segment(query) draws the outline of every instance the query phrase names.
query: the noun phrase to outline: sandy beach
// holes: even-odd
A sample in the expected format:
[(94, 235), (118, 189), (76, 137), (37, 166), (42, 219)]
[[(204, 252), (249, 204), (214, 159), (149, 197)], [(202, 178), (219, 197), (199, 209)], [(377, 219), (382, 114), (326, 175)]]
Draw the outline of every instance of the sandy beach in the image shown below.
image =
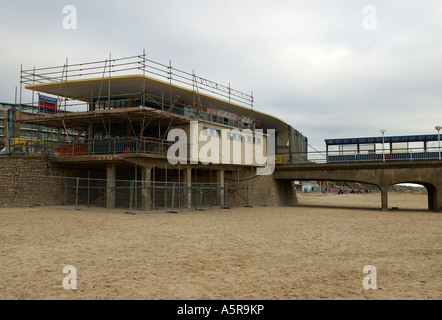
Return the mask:
[[(314, 193), (298, 193), (298, 197), (300, 205), (327, 206), (369, 209), (377, 209), (381, 208), (381, 194), (376, 192), (372, 193), (353, 194), (349, 193), (342, 195), (337, 194), (337, 192), (332, 192), (323, 194), (318, 192)], [(388, 192), (388, 204), (390, 209), (394, 208), (404, 210), (428, 210), (428, 199), (426, 191), (421, 192)]]
[[(380, 194), (354, 195), (299, 195), (300, 207), (264, 207), (181, 211), (177, 214), (163, 212), (128, 214), (121, 210), (57, 208), (44, 207), (0, 209), (0, 299), (146, 299), (150, 300), (189, 299), (272, 299), (442, 299), (442, 214), (426, 211), (426, 195), (412, 194), (392, 194), (390, 200), (399, 210), (379, 211)], [(63, 289), (63, 268), (69, 264), (77, 269), (77, 290)], [(363, 286), (363, 267), (373, 265), (377, 271), (377, 290), (366, 290)], [(326, 206), (337, 204), (367, 208), (331, 208)], [(326, 207), (320, 208), (311, 206), (318, 204)], [(400, 210), (403, 207), (418, 210)]]

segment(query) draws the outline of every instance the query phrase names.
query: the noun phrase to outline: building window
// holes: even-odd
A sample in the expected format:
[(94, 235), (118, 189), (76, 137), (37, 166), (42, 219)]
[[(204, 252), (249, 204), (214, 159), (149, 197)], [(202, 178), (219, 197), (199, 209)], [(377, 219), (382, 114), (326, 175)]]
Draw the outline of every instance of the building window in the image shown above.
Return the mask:
[(250, 136), (248, 136), (247, 139), (248, 143), (252, 144), (261, 145), (262, 143), (262, 138)]
[(221, 131), (217, 129), (209, 128), (204, 128), (203, 130), (203, 134), (207, 136), (216, 137), (221, 137)]
[(227, 139), (228, 139), (236, 141), (242, 141), (242, 135), (237, 133), (229, 132), (227, 132)]

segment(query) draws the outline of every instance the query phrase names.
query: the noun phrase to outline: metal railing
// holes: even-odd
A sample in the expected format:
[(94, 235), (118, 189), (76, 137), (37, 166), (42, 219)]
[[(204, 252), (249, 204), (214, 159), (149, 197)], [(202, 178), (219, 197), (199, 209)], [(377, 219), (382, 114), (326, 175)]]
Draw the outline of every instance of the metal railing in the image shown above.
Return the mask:
[(168, 149), (176, 142), (153, 138), (105, 138), (103, 139), (97, 139), (87, 140), (83, 142), (67, 142), (47, 141), (35, 140), (23, 141), (18, 144), (11, 145), (11, 153), (16, 155), (39, 154), (44, 154), (50, 156), (72, 156), (95, 155), (102, 155), (131, 154), (129, 153), (140, 154), (167, 155)]
[[(43, 154), (51, 156), (63, 156), (107, 155), (126, 154), (150, 154), (154, 155), (167, 156), (169, 149), (175, 142), (154, 138), (129, 138), (108, 138), (87, 140), (83, 142), (62, 142), (31, 140), (15, 145), (11, 145), (12, 154), (24, 155), (29, 154)], [(430, 147), (425, 150), (421, 148), (398, 149), (393, 152), (389, 149), (384, 153), (382, 149), (372, 153), (363, 153), (351, 150), (341, 151), (318, 151), (285, 153), (278, 153), (276, 164), (303, 164), (348, 163), (381, 162), (418, 161), (433, 160), (442, 160), (442, 148)], [(188, 154), (190, 154), (188, 145)]]
[(167, 151), (173, 143), (168, 141), (152, 138), (109, 138), (105, 139), (94, 139), (79, 143), (73, 143), (60, 145), (56, 150), (60, 156), (90, 155), (128, 154), (132, 153), (137, 154), (144, 154), (167, 155)]
[(286, 153), (280, 153), (281, 159), (280, 164), (288, 164), (292, 163), (303, 164), (314, 163), (318, 164), (335, 163), (352, 163), (375, 162), (389, 162), (412, 161), (441, 160), (442, 148), (434, 147), (430, 147), (426, 149), (420, 148), (396, 149), (392, 153), (390, 149), (382, 150), (378, 150), (375, 152), (359, 152), (356, 150), (334, 151), (321, 151)]

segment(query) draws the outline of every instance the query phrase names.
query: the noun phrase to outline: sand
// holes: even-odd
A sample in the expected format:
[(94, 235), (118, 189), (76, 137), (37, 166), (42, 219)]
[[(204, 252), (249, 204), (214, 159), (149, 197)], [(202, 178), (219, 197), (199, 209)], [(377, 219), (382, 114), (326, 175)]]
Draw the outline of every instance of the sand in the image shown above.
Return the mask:
[[(367, 208), (377, 209), (381, 208), (381, 193), (369, 193), (355, 194), (347, 193), (343, 195), (340, 195), (335, 192), (323, 194), (318, 192), (314, 193), (299, 193), (298, 197), (300, 204), (304, 205), (323, 206), (345, 207), (356, 208)], [(428, 198), (426, 192), (388, 192), (388, 205), (390, 209), (395, 208), (406, 210), (428, 210)]]
[[(0, 209), (0, 299), (82, 299), (132, 299), (165, 300), (176, 299), (263, 300), (300, 299), (442, 299), (442, 214), (419, 210), (380, 211), (375, 209), (380, 203), (380, 195), (346, 195), (339, 197), (332, 195), (300, 195), (300, 203), (330, 205), (338, 203), (348, 205), (367, 205), (367, 209), (302, 207), (265, 207), (218, 209), (203, 211), (182, 211), (177, 214), (163, 212), (128, 215), (123, 210), (56, 208), (22, 208)], [(401, 194), (392, 196), (390, 201), (398, 201), (399, 208), (407, 203), (425, 207), (426, 195)], [(63, 267), (73, 265), (77, 271), (77, 290), (63, 289)], [(377, 287), (374, 291), (363, 288), (363, 267), (373, 265), (377, 272)]]

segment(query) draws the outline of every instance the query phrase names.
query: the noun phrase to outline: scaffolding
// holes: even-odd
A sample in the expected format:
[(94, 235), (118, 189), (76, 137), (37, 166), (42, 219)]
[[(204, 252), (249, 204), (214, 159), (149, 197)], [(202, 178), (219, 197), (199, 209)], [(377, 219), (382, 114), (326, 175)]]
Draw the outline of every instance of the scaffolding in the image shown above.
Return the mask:
[[(140, 92), (132, 92), (131, 94), (140, 96), (143, 106), (146, 100), (152, 99), (146, 89), (146, 75), (167, 82), (171, 86), (175, 84), (193, 91), (196, 102), (199, 94), (212, 94), (218, 97), (247, 106), (253, 107), (254, 100), (253, 93), (247, 94), (231, 88), (230, 84), (226, 86), (197, 75), (192, 70), (192, 73), (175, 68), (170, 59), (168, 65), (148, 59), (144, 49), (142, 54), (123, 58), (112, 58), (111, 53), (108, 59), (92, 62), (69, 64), (68, 58), (63, 65), (51, 67), (26, 69), (21, 68), (20, 79), (19, 105), (23, 106), (23, 86), (29, 86), (39, 84), (58, 83), (57, 95), (59, 111), (65, 112), (81, 110), (90, 97), (78, 97), (74, 100), (66, 96), (66, 84), (71, 81), (95, 77), (101, 79), (100, 91), (98, 95), (99, 102), (107, 102), (107, 107), (111, 107), (111, 100), (116, 97), (112, 95), (112, 77), (124, 75), (143, 75), (144, 82)], [(173, 105), (173, 98), (170, 90), (170, 96), (156, 97), (156, 102), (160, 97), (163, 105)], [(33, 92), (30, 104), (34, 105), (39, 101), (35, 99), (35, 93)], [(108, 95), (102, 94), (105, 89)]]
[(16, 105), (9, 103), (0, 103), (0, 150), (5, 146), (5, 153), (21, 154), (34, 152), (39, 149), (42, 145), (53, 144), (60, 144), (66, 142), (66, 136), (71, 136), (75, 140), (79, 141), (79, 133), (73, 130), (67, 130), (67, 134), (60, 129), (32, 124), (23, 124), (13, 120), (34, 113), (38, 107), (27, 105), (22, 105), (21, 111), (17, 111)]
[[(58, 141), (51, 141), (53, 151), (58, 145), (91, 142), (98, 138), (119, 140), (121, 136), (112, 131), (112, 121), (116, 121), (111, 112), (122, 110), (122, 117), (128, 118), (131, 129), (130, 136), (143, 139), (143, 131), (156, 124), (152, 120), (153, 111), (158, 110), (162, 114), (154, 116), (158, 129), (157, 139), (164, 140), (172, 120), (178, 118), (227, 125), (233, 128), (254, 130), (260, 121), (253, 119), (253, 93), (247, 94), (234, 89), (230, 85), (226, 86), (197, 75), (193, 72), (187, 72), (173, 67), (171, 60), (165, 64), (148, 59), (144, 49), (142, 54), (123, 58), (113, 58), (110, 53), (108, 59), (83, 63), (69, 63), (68, 59), (61, 65), (50, 67), (26, 69), (21, 66), (17, 109), (22, 111), (30, 107), (30, 114), (34, 117), (15, 119), (18, 127), (34, 124), (50, 126), (50, 122), (44, 113), (48, 110), (53, 110), (52, 118), (58, 122), (57, 129), (64, 134), (58, 134)], [(82, 114), (88, 118), (91, 111), (100, 116), (102, 126), (99, 137), (88, 131), (91, 127), (79, 126), (72, 119), (79, 119)], [(77, 85), (83, 81), (94, 84), (89, 95), (74, 95), (69, 91), (71, 85)], [(226, 100), (233, 105), (248, 108), (240, 115), (223, 109)], [(128, 86), (125, 90), (117, 89), (124, 77), (137, 81), (136, 85)], [(23, 103), (23, 87), (29, 90), (32, 95), (29, 103)], [(138, 107), (145, 107), (144, 111), (149, 110), (149, 114), (144, 114), (140, 117), (135, 114)], [(32, 139), (39, 145), (45, 138), (36, 134)], [(48, 102), (53, 101), (54, 107), (47, 109), (40, 107)], [(132, 125), (134, 118), (137, 123), (137, 133)], [(212, 105), (212, 98), (223, 100)], [(51, 87), (51, 91), (43, 90), (42, 85)], [(36, 92), (44, 92), (45, 95), (38, 93), (36, 98)], [(68, 118), (72, 121), (69, 127)], [(179, 97), (184, 93), (186, 97)], [(153, 86), (157, 86), (154, 91)]]

